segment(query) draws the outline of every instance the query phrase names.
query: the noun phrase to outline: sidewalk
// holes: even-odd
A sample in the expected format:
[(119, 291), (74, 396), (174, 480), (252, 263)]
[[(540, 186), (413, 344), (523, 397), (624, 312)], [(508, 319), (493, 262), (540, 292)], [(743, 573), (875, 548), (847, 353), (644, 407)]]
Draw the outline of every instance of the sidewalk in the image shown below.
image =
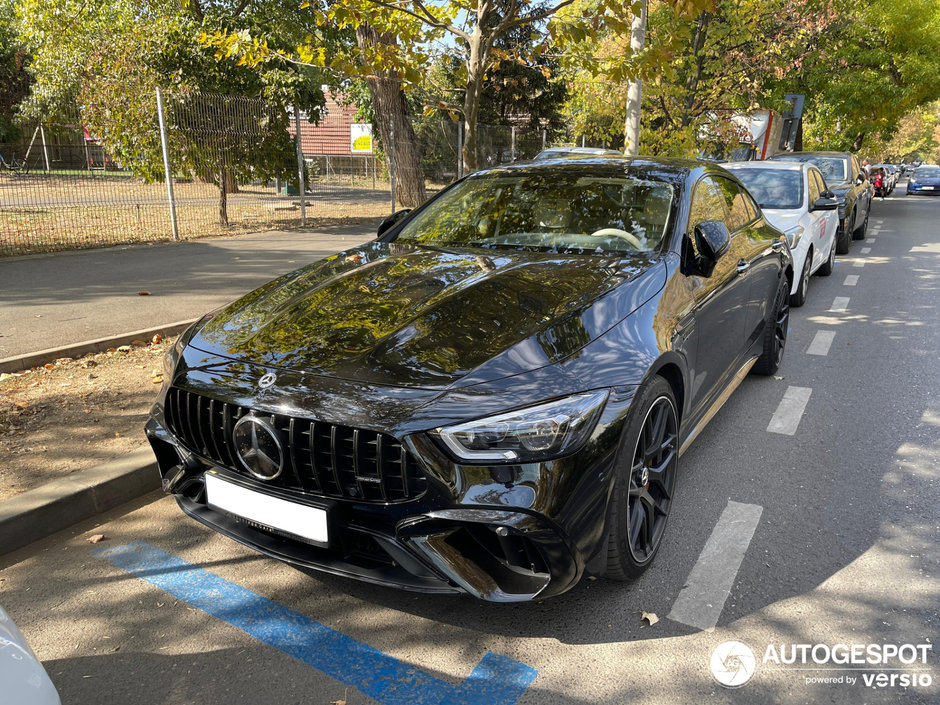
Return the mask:
[(0, 259), (0, 360), (40, 351), (193, 319), (252, 290), (267, 281), (317, 259), (373, 239), (377, 223), (364, 221), (355, 225), (336, 226), (319, 230), (272, 231), (228, 238), (216, 238), (180, 243), (162, 243)]
[[(365, 221), (359, 224), (326, 228), (316, 231), (272, 231), (231, 238), (217, 238), (191, 242), (133, 246), (47, 255), (0, 259), (0, 372), (41, 364), (56, 357), (77, 356), (95, 347), (121, 344), (126, 337), (141, 337), (144, 331), (163, 330), (171, 335), (186, 322), (234, 299), (273, 278), (338, 251), (351, 248), (374, 237), (376, 223)], [(160, 487), (153, 455), (141, 434), (141, 450), (75, 476), (48, 483), (0, 502), (0, 556)]]

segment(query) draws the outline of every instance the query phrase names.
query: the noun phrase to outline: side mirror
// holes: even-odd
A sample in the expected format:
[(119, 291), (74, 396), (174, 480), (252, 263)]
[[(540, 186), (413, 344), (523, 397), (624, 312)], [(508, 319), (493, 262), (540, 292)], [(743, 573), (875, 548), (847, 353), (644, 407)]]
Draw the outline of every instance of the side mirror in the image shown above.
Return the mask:
[(857, 177), (856, 180), (856, 184), (860, 185), (864, 183), (865, 182), (867, 178), (864, 172), (860, 172)]
[(810, 211), (818, 211), (837, 210), (839, 206), (839, 203), (837, 199), (832, 197), (821, 197), (815, 201), (815, 203), (811, 204)]
[(828, 188), (819, 195), (824, 198), (828, 198), (832, 199), (836, 198), (835, 194), (830, 190)]
[(398, 211), (397, 211), (386, 218), (380, 223), (377, 229), (377, 237), (380, 237), (398, 223), (406, 216), (410, 213), (412, 209), (403, 209)]
[(730, 245), (730, 234), (725, 223), (721, 221), (705, 221), (696, 225), (693, 232), (693, 240), (696, 264), (701, 274), (707, 278), (711, 275), (718, 260), (728, 249)]

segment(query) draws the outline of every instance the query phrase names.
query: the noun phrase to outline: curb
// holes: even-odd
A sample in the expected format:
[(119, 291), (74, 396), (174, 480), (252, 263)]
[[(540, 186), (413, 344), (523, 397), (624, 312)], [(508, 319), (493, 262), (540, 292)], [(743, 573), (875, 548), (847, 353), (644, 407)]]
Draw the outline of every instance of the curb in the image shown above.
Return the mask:
[(133, 340), (142, 340), (149, 341), (155, 335), (159, 334), (165, 337), (177, 335), (198, 319), (194, 319), (162, 325), (152, 328), (136, 331), (106, 338), (102, 338), (17, 356), (0, 359), (0, 373), (8, 373), (26, 370), (52, 362), (57, 359), (68, 357), (73, 358), (80, 357), (89, 353), (101, 352), (113, 347), (130, 344)]
[(0, 502), (0, 555), (8, 553), (138, 497), (160, 487), (160, 480), (153, 452), (148, 446), (105, 464), (43, 485)]

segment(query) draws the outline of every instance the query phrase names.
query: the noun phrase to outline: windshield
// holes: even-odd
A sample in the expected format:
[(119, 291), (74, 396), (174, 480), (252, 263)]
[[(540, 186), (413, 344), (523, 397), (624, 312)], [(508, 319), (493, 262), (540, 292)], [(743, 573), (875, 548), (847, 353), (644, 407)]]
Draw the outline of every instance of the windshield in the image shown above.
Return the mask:
[(731, 171), (740, 180), (762, 208), (773, 209), (798, 209), (802, 206), (803, 198), (803, 172), (790, 169), (742, 169), (736, 168)]
[(930, 167), (928, 168), (919, 168), (913, 173), (912, 178), (935, 178), (940, 177), (940, 168), (936, 167)]
[(664, 182), (634, 178), (624, 175), (604, 176), (555, 170), (535, 172), (486, 174), (463, 181), (431, 203), (395, 237), (397, 242), (444, 247), (477, 247), (595, 254), (647, 252), (656, 249), (664, 238), (674, 197), (674, 186)]
[(840, 157), (806, 156), (798, 155), (800, 156), (792, 156), (774, 157), (774, 159), (778, 159), (786, 161), (808, 161), (818, 168), (822, 174), (827, 184), (846, 181), (846, 160)]

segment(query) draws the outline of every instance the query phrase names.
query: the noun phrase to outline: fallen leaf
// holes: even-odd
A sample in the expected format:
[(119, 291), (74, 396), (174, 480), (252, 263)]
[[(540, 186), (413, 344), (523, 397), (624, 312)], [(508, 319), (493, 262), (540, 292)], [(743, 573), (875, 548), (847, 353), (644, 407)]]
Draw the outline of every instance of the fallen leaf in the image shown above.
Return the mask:
[(122, 352), (130, 352), (131, 348), (129, 345), (122, 345), (117, 348), (117, 351)]
[(148, 291), (140, 291), (136, 294), (139, 296), (149, 296), (152, 294)]
[(29, 407), (29, 406), (28, 402), (25, 402), (19, 401), (14, 403), (14, 405), (22, 409), (25, 409)]
[(648, 625), (652, 626), (658, 622), (659, 620), (658, 616), (654, 613), (650, 613), (643, 611), (641, 613), (641, 620), (647, 621)]
[(774, 375), (774, 379), (777, 380), (783, 380), (786, 379), (782, 376), (780, 376)]
[(116, 437), (114, 438), (118, 438), (122, 437), (123, 433), (122, 435), (120, 432), (115, 432), (114, 436)]
[(162, 335), (156, 333), (153, 337), (151, 342), (154, 344), (159, 344), (163, 339)]
[(85, 539), (87, 543), (96, 544), (106, 539), (106, 536), (103, 534), (95, 534)]
[(163, 380), (163, 376), (158, 376), (153, 378), (152, 379), (152, 383), (155, 384), (162, 384)]
[(131, 345), (134, 346), (143, 346), (147, 344), (144, 341), (137, 339), (131, 341)]
[(361, 263), (363, 259), (362, 255), (358, 254), (346, 256), (345, 261), (350, 262)]

